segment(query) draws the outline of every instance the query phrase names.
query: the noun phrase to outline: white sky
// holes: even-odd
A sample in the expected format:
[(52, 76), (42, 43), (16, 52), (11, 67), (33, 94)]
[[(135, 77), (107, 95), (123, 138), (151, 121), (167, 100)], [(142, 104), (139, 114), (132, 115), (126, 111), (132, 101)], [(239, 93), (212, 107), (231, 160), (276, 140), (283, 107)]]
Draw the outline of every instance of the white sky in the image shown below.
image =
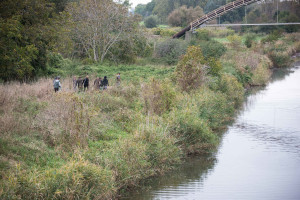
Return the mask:
[(141, 4), (146, 4), (150, 2), (152, 0), (130, 0), (128, 1), (132, 4), (132, 8), (135, 8), (136, 5)]

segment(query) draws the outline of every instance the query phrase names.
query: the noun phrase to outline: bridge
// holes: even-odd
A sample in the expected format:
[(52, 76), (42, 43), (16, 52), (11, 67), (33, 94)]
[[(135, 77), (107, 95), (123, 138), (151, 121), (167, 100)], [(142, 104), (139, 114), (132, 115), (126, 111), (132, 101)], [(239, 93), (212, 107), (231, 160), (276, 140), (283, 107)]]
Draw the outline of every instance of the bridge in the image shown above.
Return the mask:
[(206, 23), (221, 16), (230, 11), (256, 2), (260, 1), (262, 0), (237, 0), (220, 7), (197, 19), (190, 23), (190, 25), (186, 27), (182, 30), (174, 35), (173, 34), (173, 38), (179, 38), (183, 36), (186, 32), (191, 30), (194, 31), (194, 30), (202, 27), (211, 26), (256, 26), (277, 25), (300, 25), (300, 23), (278, 23), (278, 19), (277, 18), (277, 23), (273, 23), (255, 24), (216, 24), (206, 25)]

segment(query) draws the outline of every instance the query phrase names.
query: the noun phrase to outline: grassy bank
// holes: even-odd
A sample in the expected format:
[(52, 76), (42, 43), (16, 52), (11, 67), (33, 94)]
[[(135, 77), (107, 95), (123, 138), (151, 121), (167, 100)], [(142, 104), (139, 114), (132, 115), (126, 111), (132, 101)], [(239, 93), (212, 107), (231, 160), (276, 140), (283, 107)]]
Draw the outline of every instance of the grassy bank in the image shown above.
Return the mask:
[[(219, 142), (219, 130), (224, 129), (233, 118), (244, 99), (244, 88), (253, 85), (264, 85), (268, 81), (272, 64), (267, 55), (253, 47), (247, 48), (242, 44), (233, 43), (226, 44), (227, 50), (221, 57), (219, 62), (210, 62), (220, 71), (206, 70), (200, 71), (201, 82), (190, 82), (193, 74), (187, 75), (185, 69), (196, 69), (204, 59), (197, 52), (183, 57), (176, 67), (170, 66), (142, 66), (132, 65), (128, 66), (90, 65), (77, 64), (69, 68), (65, 67), (54, 69), (66, 76), (89, 73), (91, 75), (109, 76), (111, 84), (116, 73), (120, 72), (122, 77), (121, 87), (112, 86), (106, 91), (93, 91), (76, 93), (72, 91), (71, 79), (62, 79), (63, 90), (55, 95), (52, 88), (52, 79), (42, 79), (35, 83), (29, 84), (12, 83), (0, 85), (0, 173), (0, 199), (109, 199), (117, 197), (123, 190), (136, 185), (142, 179), (160, 174), (175, 167), (182, 162), (182, 158), (188, 154), (207, 153), (214, 151)], [(185, 91), (186, 85), (196, 85), (191, 90)], [(185, 72), (185, 77), (179, 75)]]

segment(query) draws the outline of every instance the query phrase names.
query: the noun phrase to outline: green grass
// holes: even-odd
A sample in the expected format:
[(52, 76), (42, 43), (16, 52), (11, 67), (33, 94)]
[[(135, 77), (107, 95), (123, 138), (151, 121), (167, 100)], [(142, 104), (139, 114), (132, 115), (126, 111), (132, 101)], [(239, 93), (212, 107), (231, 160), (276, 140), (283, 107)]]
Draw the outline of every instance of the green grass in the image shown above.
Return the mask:
[(160, 28), (170, 28), (170, 26), (168, 25), (161, 24), (157, 26)]
[(226, 38), (212, 38), (215, 40), (221, 43), (225, 44), (229, 43), (229, 40)]
[(57, 74), (62, 74), (65, 76), (80, 76), (91, 75), (98, 76), (102, 77), (107, 76), (109, 80), (115, 80), (116, 73), (121, 73), (121, 79), (124, 81), (137, 81), (150, 78), (150, 77), (154, 77), (159, 79), (163, 79), (170, 76), (175, 70), (175, 66), (152, 65), (119, 65), (99, 64), (95, 64), (91, 65), (76, 65), (75, 67), (63, 69)]

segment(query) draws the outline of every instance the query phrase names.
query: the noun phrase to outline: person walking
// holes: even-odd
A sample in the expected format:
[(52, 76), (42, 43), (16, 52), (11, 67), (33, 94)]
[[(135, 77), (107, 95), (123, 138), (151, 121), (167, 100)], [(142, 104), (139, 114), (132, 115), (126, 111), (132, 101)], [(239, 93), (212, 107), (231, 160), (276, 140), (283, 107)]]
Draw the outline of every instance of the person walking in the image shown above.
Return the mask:
[(121, 79), (120, 74), (119, 72), (116, 77), (116, 86), (119, 87), (121, 83)]
[(100, 88), (101, 81), (100, 77), (97, 77), (94, 82), (94, 88), (95, 90), (99, 90)]
[(89, 76), (87, 75), (85, 79), (83, 81), (84, 91), (87, 91), (89, 86)]
[(56, 77), (56, 79), (53, 84), (55, 93), (59, 91), (61, 88), (60, 77)]
[(77, 77), (75, 76), (73, 76), (73, 88), (76, 93), (77, 90)]
[(104, 76), (104, 78), (102, 82), (103, 88), (105, 91), (109, 85), (109, 83), (107, 77), (108, 76)]

